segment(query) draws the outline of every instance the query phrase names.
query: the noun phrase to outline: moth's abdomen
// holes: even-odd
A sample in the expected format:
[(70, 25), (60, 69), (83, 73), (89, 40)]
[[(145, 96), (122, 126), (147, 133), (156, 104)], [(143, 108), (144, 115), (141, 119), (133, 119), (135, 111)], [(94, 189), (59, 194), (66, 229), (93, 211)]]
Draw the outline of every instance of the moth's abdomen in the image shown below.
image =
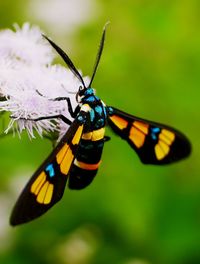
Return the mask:
[(70, 189), (80, 189), (84, 188), (90, 184), (94, 178), (98, 170), (99, 166), (101, 162), (101, 157), (104, 143), (104, 139), (105, 129), (104, 127), (100, 128), (100, 129), (89, 132), (83, 134), (79, 145), (77, 154), (73, 164), (71, 170), (69, 178), (68, 185)]

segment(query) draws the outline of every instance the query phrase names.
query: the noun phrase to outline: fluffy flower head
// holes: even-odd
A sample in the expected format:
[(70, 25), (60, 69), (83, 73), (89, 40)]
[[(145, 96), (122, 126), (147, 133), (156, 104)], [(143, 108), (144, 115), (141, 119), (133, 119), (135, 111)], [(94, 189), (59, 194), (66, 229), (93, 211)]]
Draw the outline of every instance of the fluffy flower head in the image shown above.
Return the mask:
[[(59, 132), (60, 136), (64, 134), (69, 126), (59, 119), (48, 119), (48, 117), (63, 115), (70, 120), (72, 120), (68, 110), (67, 100), (59, 101), (54, 100), (59, 97), (69, 97), (73, 108), (77, 106), (75, 95), (80, 85), (80, 81), (74, 76), (70, 70), (60, 65), (54, 65), (50, 64), (53, 58), (52, 50), (48, 43), (42, 36), (40, 29), (37, 27), (31, 27), (27, 22), (21, 28), (15, 24), (15, 32), (8, 29), (0, 32), (0, 100), (0, 111), (4, 111), (9, 112), (11, 119), (9, 124), (5, 132), (8, 132), (11, 128), (16, 129), (19, 135), (23, 130), (27, 131), (30, 137), (34, 137), (34, 130), (36, 130), (40, 136), (47, 132)], [(89, 78), (85, 77), (84, 81), (87, 85), (89, 82)]]

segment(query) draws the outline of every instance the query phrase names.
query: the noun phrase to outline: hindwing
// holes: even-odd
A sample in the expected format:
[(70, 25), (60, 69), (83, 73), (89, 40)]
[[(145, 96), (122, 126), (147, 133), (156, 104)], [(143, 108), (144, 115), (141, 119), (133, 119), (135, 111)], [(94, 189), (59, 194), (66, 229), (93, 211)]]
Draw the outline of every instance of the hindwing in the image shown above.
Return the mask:
[(139, 118), (128, 114), (117, 109), (113, 107), (107, 107), (109, 115), (108, 122), (111, 128), (119, 135), (128, 142), (131, 147), (136, 151), (140, 158), (143, 163), (150, 164), (166, 164), (174, 162), (186, 157), (190, 154), (191, 150), (190, 144), (187, 138), (180, 132), (175, 129), (165, 125), (150, 121)]

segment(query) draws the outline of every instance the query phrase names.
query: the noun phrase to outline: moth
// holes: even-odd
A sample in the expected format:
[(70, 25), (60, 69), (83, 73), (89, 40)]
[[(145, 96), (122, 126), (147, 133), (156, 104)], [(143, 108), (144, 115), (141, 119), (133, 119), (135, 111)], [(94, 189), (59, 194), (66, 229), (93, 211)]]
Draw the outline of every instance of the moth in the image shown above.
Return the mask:
[(88, 186), (93, 180), (101, 163), (101, 159), (104, 143), (111, 138), (105, 136), (105, 129), (106, 125), (110, 126), (112, 130), (130, 145), (138, 155), (142, 163), (160, 165), (168, 164), (182, 159), (188, 156), (191, 151), (191, 146), (189, 140), (179, 131), (167, 125), (149, 121), (129, 114), (111, 106), (107, 106), (99, 97), (95, 95), (92, 84), (102, 53), (105, 39), (106, 27), (104, 27), (90, 83), (86, 86), (81, 75), (71, 60), (65, 52), (51, 40), (45, 36), (44, 37), (63, 59), (74, 75), (81, 83), (76, 95), (77, 107), (73, 110), (69, 97), (59, 97), (54, 99), (58, 101), (66, 100), (69, 112), (74, 121), (72, 122), (63, 115), (40, 117), (33, 120), (36, 122), (44, 119), (59, 118), (70, 125), (69, 129), (49, 156), (36, 171), (28, 182), (18, 199), (14, 207), (11, 215), (10, 222), (13, 226), (28, 222), (42, 215), (61, 199), (67, 183), (69, 189), (74, 189), (79, 190)]

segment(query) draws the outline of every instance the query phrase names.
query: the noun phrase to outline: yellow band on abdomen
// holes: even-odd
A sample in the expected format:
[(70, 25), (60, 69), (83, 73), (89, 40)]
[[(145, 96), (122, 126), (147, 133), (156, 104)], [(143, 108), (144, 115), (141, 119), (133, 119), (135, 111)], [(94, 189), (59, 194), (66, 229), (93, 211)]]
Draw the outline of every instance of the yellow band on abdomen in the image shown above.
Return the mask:
[(104, 138), (105, 130), (105, 128), (103, 127), (101, 128), (100, 129), (85, 133), (82, 135), (82, 139), (94, 141), (96, 141), (100, 140)]

